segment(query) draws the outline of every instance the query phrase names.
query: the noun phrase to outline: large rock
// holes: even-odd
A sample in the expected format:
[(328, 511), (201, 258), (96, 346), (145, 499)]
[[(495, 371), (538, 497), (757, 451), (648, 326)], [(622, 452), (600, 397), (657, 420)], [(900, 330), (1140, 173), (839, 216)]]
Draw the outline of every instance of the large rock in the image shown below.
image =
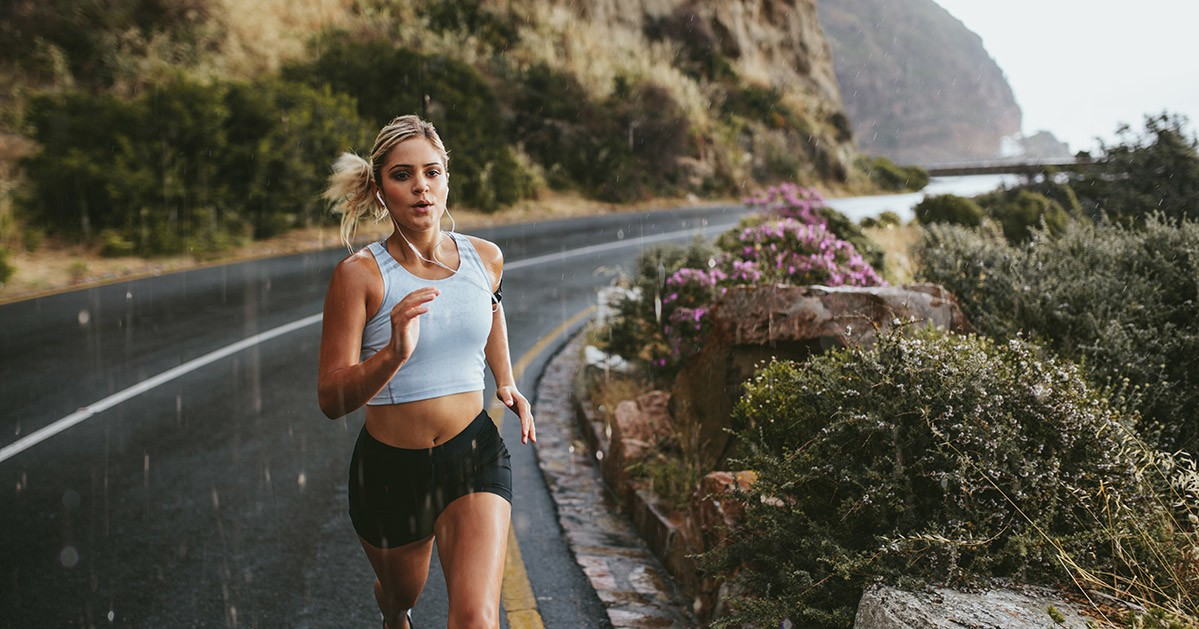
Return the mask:
[[(964, 627), (975, 629), (1043, 629), (1053, 627), (1068, 629), (1086, 629), (1087, 619), (1074, 610), (1072, 604), (1049, 591), (1037, 588), (997, 589), (974, 593), (938, 588), (923, 592), (911, 592), (883, 586), (873, 586), (863, 594), (854, 623), (854, 629), (907, 629), (913, 627), (936, 629), (960, 629)], [(1050, 608), (1057, 612), (1056, 620), (1051, 614)]]
[(612, 469), (606, 478), (614, 487), (622, 487), (627, 481), (626, 466), (645, 457), (658, 445), (674, 437), (673, 422), (669, 413), (670, 393), (663, 391), (652, 391), (638, 397), (638, 399), (621, 401), (613, 411), (613, 420), (610, 425), (611, 433), (608, 467)]
[(677, 424), (697, 423), (703, 461), (708, 469), (721, 469), (730, 452), (731, 439), (727, 431), (732, 410), (745, 382), (761, 364), (773, 358), (801, 360), (815, 353), (852, 344), (869, 346), (880, 333), (902, 325), (911, 328), (930, 326), (965, 332), (969, 327), (953, 295), (938, 285), (916, 284), (902, 287), (841, 287), (768, 285), (732, 287), (710, 310), (712, 332), (700, 354), (683, 367), (674, 385), (671, 410)]
[(752, 471), (713, 471), (704, 476), (693, 500), (697, 528), (696, 535), (705, 551), (718, 546), (730, 532), (734, 529), (744, 516), (743, 507), (734, 494), (738, 491), (747, 491), (756, 478), (756, 473)]

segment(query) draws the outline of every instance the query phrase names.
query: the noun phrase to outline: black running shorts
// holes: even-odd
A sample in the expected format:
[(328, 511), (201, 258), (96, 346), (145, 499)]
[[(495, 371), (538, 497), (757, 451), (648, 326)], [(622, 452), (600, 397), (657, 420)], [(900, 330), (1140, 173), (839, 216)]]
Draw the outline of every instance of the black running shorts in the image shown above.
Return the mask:
[(417, 450), (397, 448), (378, 441), (363, 427), (357, 440), (351, 460), (348, 486), (349, 514), (358, 535), (377, 548), (392, 548), (428, 538), (433, 534), (435, 520), (453, 500), (474, 492), (493, 492), (511, 503), (512, 489), (510, 455), (496, 427), (484, 410), (460, 433), (442, 444), (426, 449)]

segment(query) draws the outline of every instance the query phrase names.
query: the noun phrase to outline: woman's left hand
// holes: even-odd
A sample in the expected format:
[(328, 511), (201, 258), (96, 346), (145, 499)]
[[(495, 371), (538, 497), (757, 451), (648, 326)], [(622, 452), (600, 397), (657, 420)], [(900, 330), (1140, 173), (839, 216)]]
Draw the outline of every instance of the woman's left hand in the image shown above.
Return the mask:
[(510, 409), (519, 416), (521, 424), (521, 443), (526, 445), (529, 441), (536, 442), (536, 434), (534, 422), (529, 403), (516, 387), (512, 385), (497, 387), (496, 395), (498, 399)]

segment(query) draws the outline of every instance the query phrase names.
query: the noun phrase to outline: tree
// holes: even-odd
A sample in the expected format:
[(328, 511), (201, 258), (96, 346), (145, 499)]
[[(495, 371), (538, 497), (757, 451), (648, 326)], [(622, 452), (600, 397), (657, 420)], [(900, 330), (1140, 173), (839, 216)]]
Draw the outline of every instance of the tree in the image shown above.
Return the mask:
[(1117, 129), (1119, 141), (1113, 146), (1102, 145), (1102, 155), (1092, 168), (1076, 175), (1073, 187), (1086, 214), (1096, 219), (1105, 216), (1126, 222), (1141, 223), (1150, 212), (1160, 210), (1167, 218), (1199, 217), (1199, 140), (1186, 130), (1187, 117), (1165, 113), (1145, 116), (1145, 131), (1138, 135), (1126, 124)]

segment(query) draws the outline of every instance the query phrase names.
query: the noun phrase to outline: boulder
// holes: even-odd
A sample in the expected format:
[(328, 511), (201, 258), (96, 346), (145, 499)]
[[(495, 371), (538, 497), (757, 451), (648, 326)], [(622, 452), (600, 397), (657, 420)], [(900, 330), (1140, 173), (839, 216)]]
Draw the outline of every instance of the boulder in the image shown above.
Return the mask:
[(732, 530), (744, 515), (742, 506), (732, 495), (736, 490), (745, 491), (756, 479), (756, 474), (752, 471), (713, 471), (703, 477), (693, 502), (698, 529), (697, 533), (705, 551), (715, 547)]
[[(1051, 591), (1040, 588), (1023, 587), (1018, 590), (1002, 588), (978, 592), (966, 592), (945, 588), (937, 588), (922, 592), (912, 592), (876, 584), (863, 594), (854, 623), (854, 629), (906, 629), (912, 627), (956, 629), (967, 627), (978, 629), (1041, 629), (1053, 627), (1084, 629), (1088, 626), (1087, 619), (1076, 611), (1075, 606)], [(1056, 619), (1050, 609), (1056, 611)]]
[(610, 448), (608, 466), (612, 468), (609, 481), (617, 488), (625, 483), (627, 465), (643, 458), (662, 442), (673, 437), (673, 427), (669, 412), (670, 393), (663, 391), (652, 391), (640, 396), (635, 400), (626, 400), (619, 403), (614, 410), (611, 425)]
[(934, 326), (962, 332), (970, 329), (953, 295), (942, 287), (930, 284), (916, 284), (900, 287), (841, 287), (770, 285), (731, 287), (709, 311), (712, 332), (699, 355), (683, 366), (672, 390), (671, 413), (681, 430), (687, 422), (697, 423), (702, 462), (709, 469), (723, 469), (731, 451), (731, 438), (727, 431), (734, 405), (742, 390), (742, 385), (761, 364), (773, 358), (802, 360), (812, 354), (849, 345), (870, 345), (880, 333), (901, 326), (917, 327)]

